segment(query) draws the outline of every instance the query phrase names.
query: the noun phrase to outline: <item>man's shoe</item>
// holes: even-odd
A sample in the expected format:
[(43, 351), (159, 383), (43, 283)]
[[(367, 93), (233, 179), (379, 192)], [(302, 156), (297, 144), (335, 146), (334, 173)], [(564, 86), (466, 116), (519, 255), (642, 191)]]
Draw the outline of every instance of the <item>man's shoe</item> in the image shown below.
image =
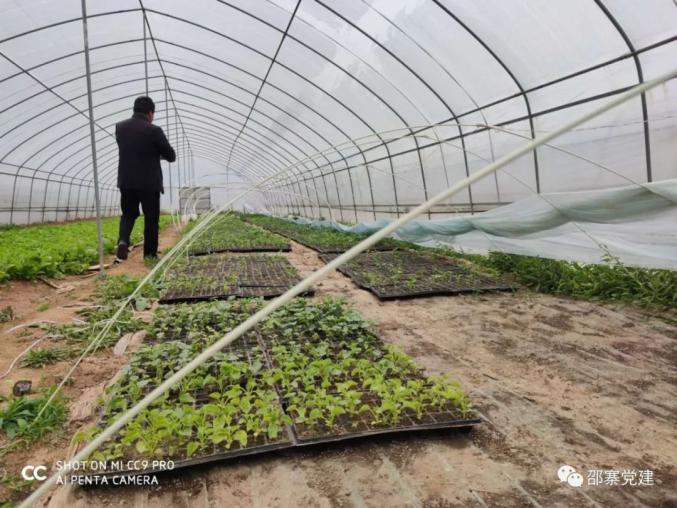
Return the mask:
[(129, 249), (127, 244), (121, 243), (119, 243), (117, 248), (116, 257), (116, 261), (120, 262), (126, 260), (127, 260), (128, 256)]

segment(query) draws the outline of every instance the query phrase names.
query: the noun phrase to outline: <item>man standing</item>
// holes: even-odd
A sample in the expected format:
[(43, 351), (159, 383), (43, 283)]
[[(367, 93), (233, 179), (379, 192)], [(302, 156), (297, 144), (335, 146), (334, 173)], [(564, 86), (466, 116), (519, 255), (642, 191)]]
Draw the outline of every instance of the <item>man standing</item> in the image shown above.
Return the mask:
[(130, 237), (136, 219), (139, 215), (139, 205), (141, 205), (145, 220), (144, 239), (144, 257), (157, 258), (160, 205), (160, 194), (164, 192), (160, 158), (170, 162), (175, 162), (176, 154), (161, 128), (152, 124), (154, 116), (155, 106), (151, 98), (143, 96), (137, 98), (134, 103), (132, 117), (116, 124), (116, 139), (119, 151), (118, 186), (120, 190), (122, 215), (120, 222), (117, 252), (117, 260), (126, 260), (128, 256)]

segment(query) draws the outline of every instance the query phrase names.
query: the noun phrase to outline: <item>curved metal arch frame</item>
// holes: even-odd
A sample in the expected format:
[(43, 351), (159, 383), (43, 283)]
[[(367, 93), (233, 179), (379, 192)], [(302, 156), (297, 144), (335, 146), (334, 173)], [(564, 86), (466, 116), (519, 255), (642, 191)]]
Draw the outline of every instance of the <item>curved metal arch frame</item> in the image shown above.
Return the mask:
[(261, 80), (257, 91), (251, 104), (248, 108), (248, 112), (244, 119), (236, 136), (234, 141), (230, 144), (229, 154), (226, 163), (227, 170), (229, 168), (233, 152), (236, 146), (239, 148), (238, 144), (237, 144), (250, 119), (260, 95), (268, 79), (268, 78), (286, 38), (289, 30), (293, 22), (301, 2), (301, 0), (297, 0), (294, 10), (291, 15), (273, 56), (270, 58), (270, 62), (264, 76)]
[[(540, 84), (525, 90), (527, 94), (585, 74), (612, 64), (677, 41), (677, 34), (636, 50), (604, 61), (580, 70)], [(629, 87), (613, 90), (587, 98), (568, 102), (539, 112), (533, 113), (532, 116), (536, 117), (545, 114), (563, 109), (608, 96), (614, 95), (626, 91)], [(521, 97), (520, 93), (513, 94), (459, 114), (457, 118), (460, 119), (472, 114), (481, 112), (484, 109), (489, 108), (510, 100)], [(427, 130), (433, 127), (444, 125), (445, 123), (453, 121), (453, 118), (449, 118), (426, 127), (420, 127), (414, 131), (414, 135)], [(508, 121), (501, 122), (501, 126), (520, 121), (528, 120), (528, 114)], [(379, 145), (374, 145), (374, 146), (363, 149), (364, 154), (381, 146)], [(467, 136), (485, 131), (487, 129), (481, 129), (478, 131), (474, 131), (467, 134)], [(437, 140), (443, 144), (446, 140)], [(458, 136), (448, 139), (458, 139)], [(425, 145), (423, 149), (428, 148)]]
[[(316, 131), (305, 122), (266, 99), (259, 98), (274, 107), (280, 112), (293, 119), (297, 122), (302, 125), (328, 145), (331, 146), (331, 142), (327, 139), (320, 132)], [(241, 104), (241, 102), (223, 93), (205, 86), (178, 78), (172, 77), (171, 79), (182, 81), (225, 97)], [(289, 131), (306, 143), (317, 153), (319, 149), (305, 138), (303, 138), (293, 130), (290, 129)], [(275, 123), (279, 124), (281, 123), (261, 111), (257, 110), (258, 113), (264, 115)], [(324, 173), (322, 173), (322, 179), (325, 190), (325, 195), (328, 195)], [(333, 164), (326, 156), (325, 159), (330, 165), (332, 170), (332, 175), (334, 172), (334, 168)], [(347, 165), (347, 162), (343, 156), (344, 164)], [(340, 198), (337, 193), (337, 198), (340, 203)], [(186, 92), (180, 91), (181, 94)], [(220, 106), (220, 104), (214, 103)]]
[[(454, 112), (442, 97), (408, 65), (382, 44), (361, 29), (355, 24), (337, 12), (318, 0), (314, 2), (328, 10), (368, 38), (379, 47), (404, 67), (434, 95), (446, 108), (452, 116), (453, 119), (456, 119)], [(382, 79), (398, 91), (403, 98), (408, 101), (417, 112), (425, 119), (425, 116), (415, 104), (389, 80), (348, 48), (347, 48), (330, 36), (318, 30), (313, 26), (298, 16), (297, 21), (306, 23), (310, 28), (316, 31), (336, 45), (347, 51), (363, 64), (375, 72)], [(301, 40), (289, 34), (289, 38), (296, 41), (307, 49), (324, 59), (330, 64), (349, 74), (347, 71)], [(254, 16), (240, 8), (229, 3), (223, 0), (217, 0), (218, 2), (226, 5), (244, 14), (252, 17), (276, 30), (276, 28), (263, 20)], [(423, 163), (421, 157), (419, 149), (418, 155), (424, 194), (427, 198), (427, 188)], [(349, 75), (371, 93), (381, 100), (381, 97), (359, 80), (352, 75)], [(386, 102), (382, 101), (403, 123), (404, 125), (408, 125), (406, 121)], [(372, 204), (374, 203), (373, 192), (368, 168), (366, 171), (369, 180)], [(469, 168), (464, 148), (464, 163), (466, 171), (466, 175), (469, 176)], [(473, 208), (472, 192), (470, 188), (468, 190), (471, 209)], [(461, 141), (464, 146), (463, 133), (459, 125), (459, 132), (461, 135)], [(393, 186), (395, 190), (395, 196), (397, 202), (396, 189), (393, 169)], [(418, 139), (414, 136), (414, 141), (418, 149)], [(444, 164), (444, 157), (443, 152), (440, 148), (442, 158)], [(279, 5), (269, 2), (282, 10), (283, 10)], [(388, 21), (391, 25), (395, 26), (389, 19)], [(445, 168), (445, 177), (448, 179)], [(374, 8), (365, 2), (372, 9)], [(447, 74), (452, 76), (444, 69)], [(422, 48), (417, 44), (420, 50)], [(383, 144), (387, 147), (387, 143)], [(364, 165), (367, 169), (368, 165)], [(472, 102), (477, 105), (475, 101)]]
[[(216, 157), (223, 157), (225, 154), (214, 148), (213, 146), (198, 140), (196, 147), (200, 149), (195, 153), (203, 153), (208, 150)], [(250, 170), (255, 176), (262, 178), (266, 176), (265, 167), (261, 167), (259, 171), (254, 171)], [(247, 164), (254, 164), (259, 167), (259, 162), (254, 163), (240, 158), (240, 156), (234, 156), (235, 158), (241, 160), (242, 167), (246, 167)], [(209, 131), (203, 128), (196, 127), (196, 130), (201, 130), (202, 135), (217, 135), (213, 131)], [(115, 161), (115, 154), (104, 162), (104, 164), (113, 164)], [(116, 175), (109, 175), (109, 180), (115, 176)], [(108, 153), (115, 152), (115, 148)], [(238, 173), (243, 174), (239, 170)]]
[(61, 105), (63, 104), (58, 104), (56, 107), (60, 106)]
[[(518, 89), (524, 100), (529, 120), (529, 126), (532, 139), (536, 138), (530, 102), (527, 94), (523, 86), (508, 66), (484, 40), (480, 37), (465, 23), (438, 0), (433, 0), (434, 3), (449, 16), (482, 46), (505, 71)], [(533, 154), (534, 168), (537, 193), (540, 193), (540, 178), (539, 171), (538, 154), (535, 148)]]
[[(236, 128), (226, 123), (206, 115), (189, 110), (183, 110), (184, 116), (188, 113), (207, 118), (213, 122), (221, 124), (224, 128), (227, 127), (230, 129), (238, 130)], [(202, 110), (211, 112), (211, 110), (191, 103), (187, 103), (180, 100), (175, 101), (180, 104), (185, 104)], [(308, 154), (292, 143), (288, 139), (280, 137), (308, 158)], [(269, 142), (279, 146), (276, 142), (254, 129), (251, 129)], [(293, 161), (280, 154), (277, 155), (281, 158), (287, 167)], [(280, 148), (286, 152), (295, 160), (295, 156), (281, 145)], [(257, 155), (258, 151), (254, 150), (250, 152), (248, 150), (248, 156), (251, 157)], [(246, 134), (247, 136), (252, 138), (256, 142), (260, 143), (262, 141), (250, 134)], [(264, 175), (266, 170), (261, 170)], [(251, 146), (256, 146), (253, 142)], [(232, 139), (228, 138), (229, 142)], [(318, 167), (317, 163), (314, 164)], [(226, 116), (226, 118), (230, 118)]]
[[(363, 118), (336, 97), (301, 74), (292, 69), (288, 66), (275, 62), (278, 65), (307, 83), (329, 97), (338, 104), (345, 110), (352, 114), (356, 119), (375, 134), (377, 133)], [(236, 43), (266, 58), (270, 57), (246, 44), (198, 23), (179, 18), (175, 16), (155, 10), (146, 9), (147, 11), (158, 15), (162, 15), (178, 21), (186, 23)], [(349, 180), (353, 202), (355, 202), (355, 197), (352, 176), (349, 172)], [(387, 104), (380, 96), (377, 96), (382, 103)], [(395, 194), (395, 199), (397, 202), (397, 192), (395, 186), (394, 190)], [(249, 13), (250, 16), (262, 22), (262, 20), (254, 16)], [(321, 55), (327, 62), (332, 63), (332, 61)], [(386, 151), (389, 152), (389, 147), (384, 144)], [(357, 211), (355, 207), (355, 215), (357, 220)], [(391, 168), (392, 171), (392, 162), (390, 162)], [(263, 83), (271, 84), (265, 81)]]
[[(629, 43), (629, 47), (633, 58), (638, 62), (637, 54), (638, 52)], [(56, 23), (49, 26), (55, 26), (74, 21), (77, 21), (78, 19), (68, 20)], [(647, 157), (651, 158), (650, 157), (650, 145), (648, 144), (648, 140), (646, 140), (647, 145)], [(137, 9), (132, 9), (130, 10), (120, 10), (115, 12), (132, 12)], [(93, 17), (112, 14), (109, 12), (107, 13), (103, 13), (92, 16)], [(645, 133), (648, 128), (647, 124), (646, 113), (645, 114)], [(638, 73), (641, 73), (641, 65), (638, 69)], [(32, 32), (42, 29), (42, 27), (31, 31)], [(529, 112), (529, 118), (532, 118), (532, 116)], [(647, 168), (650, 173), (650, 165)], [(5, 41), (6, 40), (0, 41), (0, 43)], [(630, 42), (627, 39), (626, 42)], [(642, 78), (640, 75), (640, 81)], [(15, 36), (11, 38), (18, 37)], [(618, 23), (614, 23), (615, 25)], [(626, 37), (623, 38), (626, 39)]]
[[(594, 0), (597, 5), (607, 18), (621, 37), (631, 53), (635, 65), (639, 84), (644, 83), (643, 71), (640, 59), (631, 40), (621, 25), (601, 0)], [(645, 152), (647, 179), (650, 183), (652, 180), (652, 167), (649, 124), (648, 111), (646, 97), (646, 92), (640, 94), (641, 109), (643, 120)]]
[[(79, 161), (73, 166), (70, 168), (76, 167), (78, 163), (83, 162), (81, 161), (88, 159), (86, 158), (84, 159), (83, 159)], [(101, 149), (103, 150), (108, 147), (102, 147)], [(80, 172), (82, 171), (81, 169)], [(110, 146), (109, 144), (108, 146)], [(113, 159), (114, 161), (114, 158)]]
[[(550, 108), (533, 113), (534, 118), (558, 111), (583, 104), (626, 92), (635, 85), (628, 86), (606, 92), (578, 100), (562, 105)], [(441, 143), (445, 143), (459, 139), (459, 136), (451, 136), (446, 138), (437, 140), (426, 145), (421, 146), (423, 150), (439, 145)], [(527, 116), (522, 116), (494, 124), (493, 127), (499, 127), (510, 124), (527, 120)], [(488, 127), (479, 127), (472, 131), (466, 134), (466, 136), (473, 135), (487, 131)], [(393, 155), (394, 158), (411, 152), (413, 149), (403, 150)], [(434, 124), (436, 125), (423, 127), (418, 132), (422, 132), (431, 128), (437, 127), (443, 124)], [(372, 159), (368, 163), (370, 164), (384, 160), (385, 157)], [(349, 166), (348, 170), (360, 166), (360, 164)], [(342, 169), (338, 171), (343, 171), (346, 169)], [(364, 150), (366, 153), (369, 149)]]
[[(454, 119), (456, 119), (456, 115), (453, 110), (442, 97), (405, 62), (384, 45), (361, 28), (351, 21), (324, 3), (320, 0), (314, 0), (314, 2), (330, 12), (367, 38), (397, 62), (403, 67), (432, 93), (444, 106)], [(413, 139), (417, 149), (417, 155), (419, 162), (421, 177), (423, 185), (424, 200), (428, 200), (428, 191), (423, 162), (420, 151), (420, 147), (417, 138), (413, 135)], [(464, 163), (466, 176), (470, 176), (468, 162), (464, 151)], [(405, 126), (409, 127), (407, 123), (389, 104), (388, 108), (392, 110)], [(469, 186), (468, 191), (471, 209), (473, 208), (472, 192)], [(464, 145), (463, 133), (460, 125), (458, 129), (461, 136), (461, 143)], [(391, 167), (393, 174), (393, 184), (395, 187), (395, 182), (394, 169), (391, 162)], [(427, 214), (430, 220), (431, 214), (429, 210)], [(396, 201), (396, 206), (399, 214), (399, 206)], [(410, 134), (414, 132), (409, 129)]]
[[(99, 105), (108, 104), (117, 100), (121, 100), (121, 98), (132, 97), (130, 96), (123, 96), (121, 97), (119, 96), (104, 103), (103, 103)], [(295, 146), (294, 144), (290, 142), (287, 138), (281, 137), (279, 137), (287, 143), (292, 144), (290, 145)], [(267, 117), (272, 120), (274, 120), (265, 113), (261, 112), (262, 115)], [(103, 88), (109, 88), (116, 85), (105, 85), (107, 86)], [(267, 128), (273, 132), (275, 132), (274, 130), (270, 129), (266, 126), (266, 128)], [(78, 128), (75, 129), (70, 132), (72, 132), (78, 130)], [(126, 83), (133, 80), (128, 80), (124, 82)], [(200, 85), (198, 84), (194, 84), (199, 87)], [(130, 65), (134, 65), (137, 63), (132, 63), (134, 64), (130, 64)], [(83, 126), (79, 128), (83, 128), (87, 126)], [(59, 120), (63, 122), (63, 119)], [(81, 140), (85, 138), (81, 138), (80, 140)], [(186, 93), (184, 92), (182, 91), (182, 93)], [(75, 115), (71, 115), (71, 117), (73, 116)], [(106, 115), (109, 116), (111, 115)]]
[[(355, 76), (326, 56), (305, 42), (289, 33), (292, 21), (297, 20), (309, 24), (295, 15), (300, 4), (299, 0), (294, 10), (291, 14), (291, 19), (284, 33), (275, 55), (266, 75), (267, 77), (273, 65), (283, 43), (285, 38), (292, 40), (318, 56), (328, 64), (334, 66), (356, 82), (363, 88), (376, 98), (388, 109), (406, 126), (407, 122), (402, 117), (391, 105), (364, 83)], [(218, 2), (236, 10), (266, 25), (275, 30), (279, 30), (278, 28), (262, 19), (231, 4), (223, 0), (218, 0)], [(373, 192), (373, 186), (368, 168), (366, 172), (368, 180), (371, 200), (374, 207), (374, 219), (376, 219), (375, 210), (375, 204)], [(421, 175), (424, 186), (426, 197), (427, 195), (427, 190), (422, 162), (419, 154), (419, 160), (421, 167)], [(364, 65), (371, 68), (371, 66), (352, 52), (348, 50), (352, 55)], [(397, 204), (397, 191), (396, 182), (393, 176), (393, 188), (395, 200)], [(340, 47), (346, 48), (335, 40), (327, 35), (320, 32), (324, 36), (328, 38), (336, 45)], [(353, 202), (355, 202), (352, 178), (350, 182), (353, 198)], [(379, 77), (389, 84), (392, 84), (379, 73)], [(309, 25), (313, 30), (318, 31), (315, 27)], [(391, 163), (391, 170), (394, 174), (394, 169)], [(355, 208), (356, 221), (357, 219), (357, 212)], [(274, 5), (282, 10), (282, 8), (274, 4)], [(386, 150), (389, 151), (386, 143)], [(401, 94), (406, 100), (406, 96)], [(414, 109), (418, 109), (414, 104)], [(416, 75), (419, 80), (421, 78)]]
[[(399, 25), (393, 20), (384, 15), (383, 13), (366, 0), (361, 0), (364, 5), (383, 19), (393, 27), (404, 37), (414, 45), (434, 63), (436, 67), (452, 81), (468, 98), (475, 108), (480, 108), (480, 104), (475, 98), (445, 66), (430, 52)], [(451, 185), (449, 178), (443, 148), (440, 144), (439, 149), (444, 171), (447, 186)], [(494, 159), (493, 151), (492, 130), (488, 131), (488, 138), (492, 160)], [(483, 109), (479, 109), (479, 113), (484, 123), (488, 123), (488, 120)], [(497, 201), (500, 201), (500, 193), (496, 174), (494, 174), (497, 192)], [(471, 196), (472, 191), (471, 186), (468, 188), (469, 196)], [(457, 117), (452, 117), (453, 120), (459, 123)], [(433, 123), (428, 120), (427, 123)]]
[[(105, 147), (102, 147), (100, 154), (103, 157), (111, 156), (106, 159), (102, 161), (102, 165), (107, 170), (112, 167), (113, 167), (116, 160), (117, 151), (113, 144), (110, 144)], [(104, 181), (109, 181), (117, 175), (113, 172), (107, 172), (105, 176), (106, 180)], [(201, 128), (200, 133), (204, 135), (213, 135), (211, 132)], [(83, 172), (86, 168), (80, 168), (74, 176), (76, 176)], [(76, 165), (82, 163), (84, 159), (82, 159), (75, 164), (71, 169), (75, 169)], [(113, 146), (115, 148), (108, 149)], [(177, 123), (172, 125), (178, 125)], [(63, 176), (68, 176), (66, 175), (60, 175)]]
[[(319, 193), (316, 195), (316, 199), (311, 198), (307, 191), (305, 195), (300, 193), (295, 192), (293, 193), (286, 193), (290, 196), (292, 195), (303, 198), (303, 204), (300, 206), (305, 206), (305, 200), (312, 204), (315, 204), (318, 208), (318, 213), (320, 213), (321, 201), (325, 202), (327, 207), (332, 208), (330, 202), (325, 194), (325, 199), (321, 199)], [(209, 159), (225, 167), (222, 159), (223, 153), (215, 151), (213, 158)], [(233, 170), (233, 172), (246, 178), (247, 175), (238, 170)], [(215, 174), (205, 175), (206, 176), (213, 177), (222, 175)], [(232, 159), (236, 160), (240, 155), (234, 154)], [(255, 175), (264, 179), (265, 175), (260, 175), (255, 173)], [(266, 192), (266, 189), (271, 190), (267, 187), (260, 190), (262, 192)], [(206, 152), (211, 153), (208, 146)], [(201, 148), (199, 145), (197, 149)], [(297, 203), (297, 210), (299, 209)]]
[[(104, 102), (99, 105), (109, 104), (118, 100), (120, 100), (123, 98), (131, 97), (134, 95), (130, 95), (126, 96), (119, 96)], [(96, 90), (99, 91), (103, 89), (107, 89), (115, 86), (117, 85), (107, 85), (105, 86), (100, 89)], [(273, 119), (265, 113), (261, 112), (262, 115), (265, 116), (274, 121), (274, 119)], [(290, 141), (286, 138), (281, 137), (284, 141), (293, 145)], [(128, 83), (132, 81), (137, 81), (135, 80), (126, 80), (126, 81), (122, 83)], [(192, 83), (197, 87), (201, 87), (201, 85), (196, 83)], [(76, 128), (69, 132), (70, 133), (74, 132), (79, 128)], [(299, 135), (295, 133), (301, 140), (303, 138)], [(63, 104), (58, 105), (54, 107), (58, 107), (62, 105)], [(134, 65), (137, 63), (133, 63), (129, 65)], [(64, 121), (64, 119), (60, 119), (59, 121)], [(19, 126), (15, 126), (13, 129), (18, 127)], [(144, 78), (140, 78), (136, 80), (139, 80)], [(66, 118), (70, 118), (74, 115), (70, 115), (72, 116)], [(182, 93), (187, 93), (183, 91), (182, 91)], [(222, 105), (217, 104), (217, 105), (222, 106)], [(313, 146), (309, 144), (311, 143), (308, 144), (312, 147)], [(72, 145), (72, 144), (67, 146), (67, 147)], [(49, 108), (52, 109), (54, 108)], [(273, 129), (268, 129), (271, 130)]]
[[(323, 114), (314, 108), (300, 100), (285, 90), (270, 83), (267, 84), (299, 104), (310, 111), (315, 115), (319, 117), (344, 136), (347, 140), (351, 140), (349, 136), (343, 129), (333, 122)], [(231, 83), (223, 78), (222, 78), (198, 69), (165, 60), (167, 62), (174, 65), (179, 65), (182, 67), (187, 68), (221, 81), (228, 83)], [(190, 51), (194, 51), (199, 54), (215, 59), (221, 62), (225, 62), (209, 55), (205, 55), (201, 52), (181, 46), (179, 46)], [(334, 172), (333, 165), (340, 161), (328, 161), (328, 165), (332, 168), (332, 175)], [(344, 155), (341, 153), (339, 155), (347, 167), (348, 164)], [(269, 104), (277, 108), (276, 105), (262, 97), (260, 99)], [(324, 137), (319, 132), (312, 130), (316, 135)], [(167, 41), (161, 41), (165, 43), (176, 45)], [(287, 115), (292, 116), (287, 112), (283, 110)], [(340, 203), (340, 197), (336, 196)], [(257, 113), (261, 111), (257, 109)], [(328, 147), (332, 145), (328, 143)], [(337, 181), (335, 182), (337, 186), (338, 187)], [(366, 158), (362, 157), (365, 161)], [(355, 147), (359, 150), (359, 147)], [(193, 84), (197, 83), (191, 82)]]
[[(111, 156), (103, 162), (102, 166), (107, 170), (112, 167), (113, 167), (116, 160), (117, 153), (116, 148), (112, 148), (112, 149), (105, 152), (104, 150), (110, 148), (114, 144), (110, 144), (105, 147), (102, 147), (102, 151), (101, 155), (105, 156), (111, 154)], [(201, 134), (207, 135), (209, 131), (203, 128), (201, 130)], [(115, 177), (115, 174), (111, 172), (112, 173), (105, 176), (110, 179)], [(81, 168), (76, 174), (81, 173), (86, 168)], [(82, 162), (82, 159), (76, 163), (76, 165)], [(210, 145), (210, 149), (214, 147)], [(74, 165), (71, 169), (75, 167)], [(264, 170), (262, 167), (262, 171)]]
[[(347, 136), (347, 134), (335, 124), (331, 122), (323, 115), (312, 108), (308, 105), (299, 100), (284, 90), (278, 87), (274, 87), (286, 95), (293, 98), (298, 102), (304, 105), (304, 106), (320, 116), (326, 121), (327, 121), (335, 128), (344, 135)], [(112, 68), (118, 68), (122, 67), (126, 65), (138, 65), (143, 62), (130, 62), (132, 63), (122, 64)], [(95, 72), (102, 72), (107, 71), (112, 69), (110, 68), (101, 69)], [(82, 77), (76, 78), (69, 80), (69, 82)], [(60, 107), (63, 104), (59, 104), (54, 107)], [(38, 93), (43, 93), (48, 90), (46, 90)], [(184, 49), (190, 49), (189, 47)], [(168, 63), (173, 63), (172, 61)], [(197, 70), (196, 68), (192, 70)], [(197, 84), (198, 83), (192, 83)]]

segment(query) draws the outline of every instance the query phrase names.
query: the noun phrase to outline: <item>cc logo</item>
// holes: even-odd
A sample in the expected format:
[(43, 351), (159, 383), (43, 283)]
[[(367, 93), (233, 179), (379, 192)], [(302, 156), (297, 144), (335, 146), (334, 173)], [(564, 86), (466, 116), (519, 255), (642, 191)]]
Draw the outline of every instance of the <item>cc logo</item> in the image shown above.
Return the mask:
[(35, 466), (31, 465), (27, 465), (21, 470), (21, 475), (24, 480), (30, 480), (28, 481), (36, 480), (43, 481), (47, 479), (47, 475), (43, 473), (47, 471), (47, 467), (43, 465)]

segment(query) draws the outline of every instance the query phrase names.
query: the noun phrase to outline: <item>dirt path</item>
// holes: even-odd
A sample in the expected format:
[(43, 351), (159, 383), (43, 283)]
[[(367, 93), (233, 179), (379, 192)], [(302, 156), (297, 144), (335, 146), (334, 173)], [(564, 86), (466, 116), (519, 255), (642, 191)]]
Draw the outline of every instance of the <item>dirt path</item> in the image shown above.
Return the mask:
[[(677, 418), (677, 329), (634, 310), (527, 293), (448, 297), (382, 302), (336, 272), (317, 286), (316, 299), (329, 295), (345, 295), (365, 317), (375, 322), (383, 338), (401, 347), (432, 373), (447, 373), (464, 384), (485, 422), (470, 433), (448, 431), (298, 450), (203, 467), (160, 478), (161, 486), (152, 488), (113, 488), (59, 493), (50, 506), (239, 507), (367, 506), (372, 507), (480, 507), (677, 506), (677, 435), (675, 425)], [(655, 486), (586, 486), (577, 489), (559, 482), (555, 473), (562, 464), (571, 464), (587, 479), (588, 470), (654, 470)], [(290, 259), (304, 276), (322, 264), (315, 252), (295, 244)]]

